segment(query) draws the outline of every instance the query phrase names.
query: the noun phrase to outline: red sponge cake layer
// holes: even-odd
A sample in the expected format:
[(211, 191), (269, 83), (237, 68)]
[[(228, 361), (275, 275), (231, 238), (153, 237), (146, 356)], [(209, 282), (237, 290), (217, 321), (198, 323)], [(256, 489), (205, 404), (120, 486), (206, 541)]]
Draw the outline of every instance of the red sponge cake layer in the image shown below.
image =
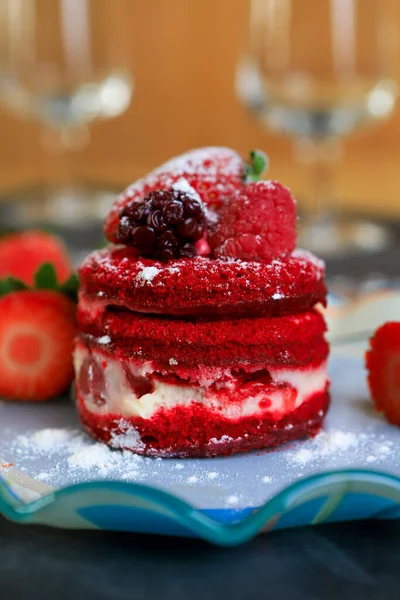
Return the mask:
[(81, 304), (88, 306), (96, 317), (107, 306), (119, 306), (135, 312), (181, 317), (226, 318), (264, 316), (276, 316), (301, 312), (309, 309), (319, 302), (325, 303), (324, 264), (311, 254), (298, 249), (290, 256), (270, 263), (216, 260), (200, 257), (172, 261), (164, 263), (148, 259), (140, 259), (134, 249), (117, 247), (94, 252), (85, 261), (79, 270), (81, 285)]
[(319, 364), (328, 357), (328, 345), (324, 337), (326, 326), (322, 315), (316, 310), (285, 317), (244, 319), (213, 321), (186, 321), (140, 315), (123, 311), (114, 311), (107, 309), (99, 318), (94, 318), (87, 304), (80, 304), (79, 319), (81, 330), (87, 334), (85, 342), (98, 349), (105, 349), (119, 358), (150, 361), (156, 365), (156, 369), (173, 373), (183, 376), (185, 369), (198, 369), (203, 366), (230, 369), (258, 366), (299, 366)]
[(127, 449), (139, 454), (157, 457), (203, 458), (274, 447), (290, 441), (318, 433), (329, 405), (329, 395), (327, 389), (312, 396), (303, 404), (288, 415), (278, 418), (268, 415), (260, 417), (249, 417), (234, 421), (224, 418), (204, 407), (194, 404), (188, 407), (178, 407), (159, 412), (157, 416), (151, 419), (133, 417), (125, 419), (115, 414), (98, 415), (88, 410), (81, 395), (78, 395), (78, 408), (83, 427), (91, 436), (117, 449)]

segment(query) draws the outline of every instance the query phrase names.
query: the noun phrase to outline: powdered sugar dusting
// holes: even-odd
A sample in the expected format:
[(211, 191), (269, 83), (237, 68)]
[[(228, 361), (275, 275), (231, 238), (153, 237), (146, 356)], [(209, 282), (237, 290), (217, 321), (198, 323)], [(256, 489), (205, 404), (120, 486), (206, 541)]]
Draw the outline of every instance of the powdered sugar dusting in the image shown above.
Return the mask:
[[(33, 476), (53, 486), (62, 474), (67, 472), (69, 481), (74, 483), (98, 478), (107, 479), (117, 479), (125, 481), (148, 481), (150, 477), (158, 486), (165, 478), (169, 481), (169, 485), (200, 489), (212, 486), (224, 488), (232, 479), (217, 468), (211, 471), (207, 468), (208, 462), (173, 459), (164, 460), (159, 457), (153, 458), (142, 456), (125, 449), (127, 446), (140, 450), (145, 447), (138, 433), (129, 423), (122, 419), (118, 423), (118, 432), (111, 433), (110, 446), (90, 440), (80, 429), (68, 428), (50, 428), (21, 435), (15, 438), (11, 444), (12, 454), (29, 462), (41, 457), (41, 469)], [(46, 465), (46, 470), (43, 470), (43, 457), (50, 458), (53, 466)], [(226, 505), (236, 504), (236, 500), (230, 500), (227, 495)], [(230, 440), (229, 436), (221, 436), (220, 443)], [(231, 496), (240, 497), (232, 493)]]
[(215, 438), (211, 438), (209, 443), (212, 444), (223, 444), (229, 442), (233, 442), (234, 440), (233, 438), (227, 435), (223, 435), (220, 439)]
[(206, 206), (204, 208), (205, 215), (208, 222), (209, 223), (213, 225), (217, 223), (219, 219), (219, 217), (218, 213), (214, 210)]
[(257, 182), (261, 185), (266, 188), (271, 190), (275, 190), (277, 187), (277, 182), (270, 180), (262, 180), (264, 181)]
[(173, 274), (179, 273), (180, 271), (180, 266), (176, 265), (171, 265), (167, 267), (168, 273)]
[(94, 339), (94, 340), (97, 344), (104, 345), (108, 344), (111, 342), (111, 338), (107, 335), (97, 338)]
[(239, 497), (236, 495), (231, 495), (226, 498), (226, 504), (233, 506), (239, 504)]
[(144, 177), (132, 183), (118, 198), (113, 207), (113, 211), (117, 212), (120, 206), (124, 204), (126, 198), (131, 199), (140, 199), (145, 190), (151, 188), (155, 184), (158, 179), (162, 179), (162, 186), (166, 189), (173, 186), (181, 178), (193, 175), (205, 181), (215, 182), (222, 171), (225, 176), (232, 176), (241, 177), (243, 173), (243, 161), (240, 155), (232, 149), (224, 147), (203, 147), (197, 149), (191, 150), (179, 156), (172, 158), (152, 171)]
[(67, 460), (70, 467), (74, 469), (87, 470), (96, 469), (100, 475), (105, 476), (108, 474), (113, 458), (110, 454), (109, 448), (100, 443), (89, 446), (85, 446), (77, 449), (71, 453)]
[(192, 187), (186, 179), (182, 177), (176, 182), (172, 185), (172, 188), (177, 191), (183, 192), (189, 195), (195, 199), (202, 204), (203, 204), (199, 195), (196, 190)]
[(143, 284), (148, 283), (146, 284), (150, 284), (153, 280), (161, 271), (160, 269), (154, 266), (149, 266), (147, 267), (143, 266), (141, 270), (142, 271), (139, 271), (135, 279)]
[(167, 173), (174, 176), (178, 176), (188, 174), (195, 174), (201, 176), (215, 177), (219, 171), (217, 164), (224, 161), (224, 173), (227, 175), (241, 175), (243, 168), (243, 161), (239, 154), (230, 148), (220, 147), (204, 147), (191, 150), (179, 156), (172, 158), (152, 172), (152, 176)]
[(325, 267), (325, 262), (319, 258), (309, 251), (299, 248), (297, 248), (293, 251), (292, 256), (294, 258), (304, 260), (305, 262), (310, 263), (318, 270), (324, 271)]
[(358, 453), (365, 454), (367, 447), (371, 453), (365, 458), (368, 463), (374, 462), (380, 458), (389, 454), (393, 451), (393, 442), (379, 439), (375, 439), (372, 435), (368, 435), (364, 432), (359, 432), (343, 431), (338, 429), (334, 429), (329, 431), (324, 431), (320, 433), (313, 439), (295, 451), (288, 453), (287, 458), (287, 462), (294, 465), (300, 465), (304, 466), (313, 462), (318, 462), (335, 456), (338, 457), (346, 455), (351, 456)]
[(113, 432), (111, 436), (110, 445), (114, 448), (118, 449), (123, 448), (128, 448), (136, 450), (142, 450), (146, 447), (141, 440), (140, 434), (138, 432), (134, 427), (127, 422), (121, 419), (118, 424), (120, 432), (118, 434)]
[(272, 482), (272, 477), (270, 476), (263, 476), (262, 478), (262, 482), (267, 484)]
[[(61, 447), (71, 439), (71, 431), (67, 429), (57, 429), (47, 428), (49, 429), (44, 429), (33, 434), (32, 440), (36, 448), (39, 453), (45, 453)], [(26, 447), (29, 447), (30, 441), (29, 436), (20, 436), (20, 443)]]

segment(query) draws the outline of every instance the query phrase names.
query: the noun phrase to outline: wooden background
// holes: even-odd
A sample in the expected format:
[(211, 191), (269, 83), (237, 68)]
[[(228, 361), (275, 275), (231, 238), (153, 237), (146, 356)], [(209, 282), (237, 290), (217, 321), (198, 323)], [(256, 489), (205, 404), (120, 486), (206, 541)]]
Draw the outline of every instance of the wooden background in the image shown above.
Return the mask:
[[(258, 147), (265, 149), (271, 157), (270, 177), (282, 179), (298, 196), (307, 198), (309, 186), (308, 172), (294, 161), (289, 140), (260, 128), (234, 96), (234, 75), (236, 62), (245, 41), (248, 10), (248, 0), (107, 0), (110, 10), (110, 23), (104, 43), (114, 44), (123, 54), (136, 79), (136, 88), (132, 104), (126, 113), (117, 119), (95, 123), (91, 128), (91, 142), (85, 151), (73, 157), (73, 167), (76, 175), (83, 179), (105, 182), (122, 187), (168, 157), (192, 147), (213, 144), (232, 146), (245, 153), (251, 148)], [(400, 109), (396, 111), (391, 119), (357, 133), (345, 142), (345, 155), (337, 174), (337, 187), (346, 209), (400, 216)], [(21, 120), (0, 108), (0, 191), (10, 191), (57, 175), (55, 161), (41, 150), (40, 129), (36, 123)], [(396, 2), (396, 19), (400, 26), (400, 2)], [(400, 78), (400, 56), (396, 68), (396, 76)]]

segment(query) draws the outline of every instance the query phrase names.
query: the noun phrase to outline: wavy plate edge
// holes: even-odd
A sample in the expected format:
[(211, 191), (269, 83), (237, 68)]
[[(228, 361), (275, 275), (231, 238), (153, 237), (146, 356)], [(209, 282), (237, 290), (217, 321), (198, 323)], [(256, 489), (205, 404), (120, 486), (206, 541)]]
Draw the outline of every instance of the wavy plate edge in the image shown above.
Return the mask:
[[(161, 533), (202, 538), (219, 546), (234, 546), (248, 541), (260, 533), (286, 527), (360, 518), (397, 518), (396, 509), (400, 509), (400, 478), (387, 473), (359, 470), (342, 470), (317, 474), (299, 481), (284, 489), (260, 507), (232, 510), (228, 509), (206, 510), (198, 509), (178, 497), (156, 488), (127, 482), (101, 481), (77, 484), (49, 493), (30, 503), (23, 503), (0, 475), (0, 513), (10, 520), (18, 523), (47, 525), (56, 527), (129, 531), (151, 533)], [(346, 502), (354, 505), (355, 497), (370, 497), (372, 501), (368, 507), (355, 503), (359, 516), (354, 511), (337, 516), (338, 511)], [(289, 514), (303, 509), (303, 516), (298, 515), (294, 520), (285, 523)], [(307, 514), (306, 506), (311, 507)], [(222, 522), (228, 518), (231, 522)]]

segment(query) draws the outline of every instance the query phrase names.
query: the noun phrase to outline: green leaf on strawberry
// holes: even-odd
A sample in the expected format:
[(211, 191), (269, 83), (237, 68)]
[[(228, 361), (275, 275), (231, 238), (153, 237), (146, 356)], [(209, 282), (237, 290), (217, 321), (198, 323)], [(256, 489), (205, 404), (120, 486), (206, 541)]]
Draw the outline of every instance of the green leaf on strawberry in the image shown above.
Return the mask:
[(79, 285), (79, 279), (77, 274), (73, 273), (66, 282), (65, 282), (59, 287), (59, 291), (71, 299), (75, 301), (77, 300), (77, 297)]
[(0, 280), (0, 297), (12, 292), (24, 290), (25, 289), (29, 289), (27, 285), (18, 279), (11, 277), (7, 277)]
[(244, 175), (245, 183), (257, 182), (268, 167), (268, 159), (267, 155), (263, 152), (259, 150), (251, 150), (250, 153), (250, 158), (249, 162), (245, 166), (245, 171)]
[(35, 288), (40, 289), (57, 290), (58, 286), (57, 277), (54, 265), (51, 263), (43, 263), (36, 272), (35, 277)]
[(77, 296), (79, 284), (79, 280), (77, 274), (73, 273), (65, 282), (61, 283), (58, 280), (54, 265), (51, 263), (43, 263), (38, 269), (35, 274), (34, 280), (35, 282), (33, 286), (28, 286), (20, 280), (12, 277), (7, 277), (0, 280), (0, 297), (17, 291), (26, 290), (49, 290), (54, 291), (66, 296), (72, 300), (77, 302)]

